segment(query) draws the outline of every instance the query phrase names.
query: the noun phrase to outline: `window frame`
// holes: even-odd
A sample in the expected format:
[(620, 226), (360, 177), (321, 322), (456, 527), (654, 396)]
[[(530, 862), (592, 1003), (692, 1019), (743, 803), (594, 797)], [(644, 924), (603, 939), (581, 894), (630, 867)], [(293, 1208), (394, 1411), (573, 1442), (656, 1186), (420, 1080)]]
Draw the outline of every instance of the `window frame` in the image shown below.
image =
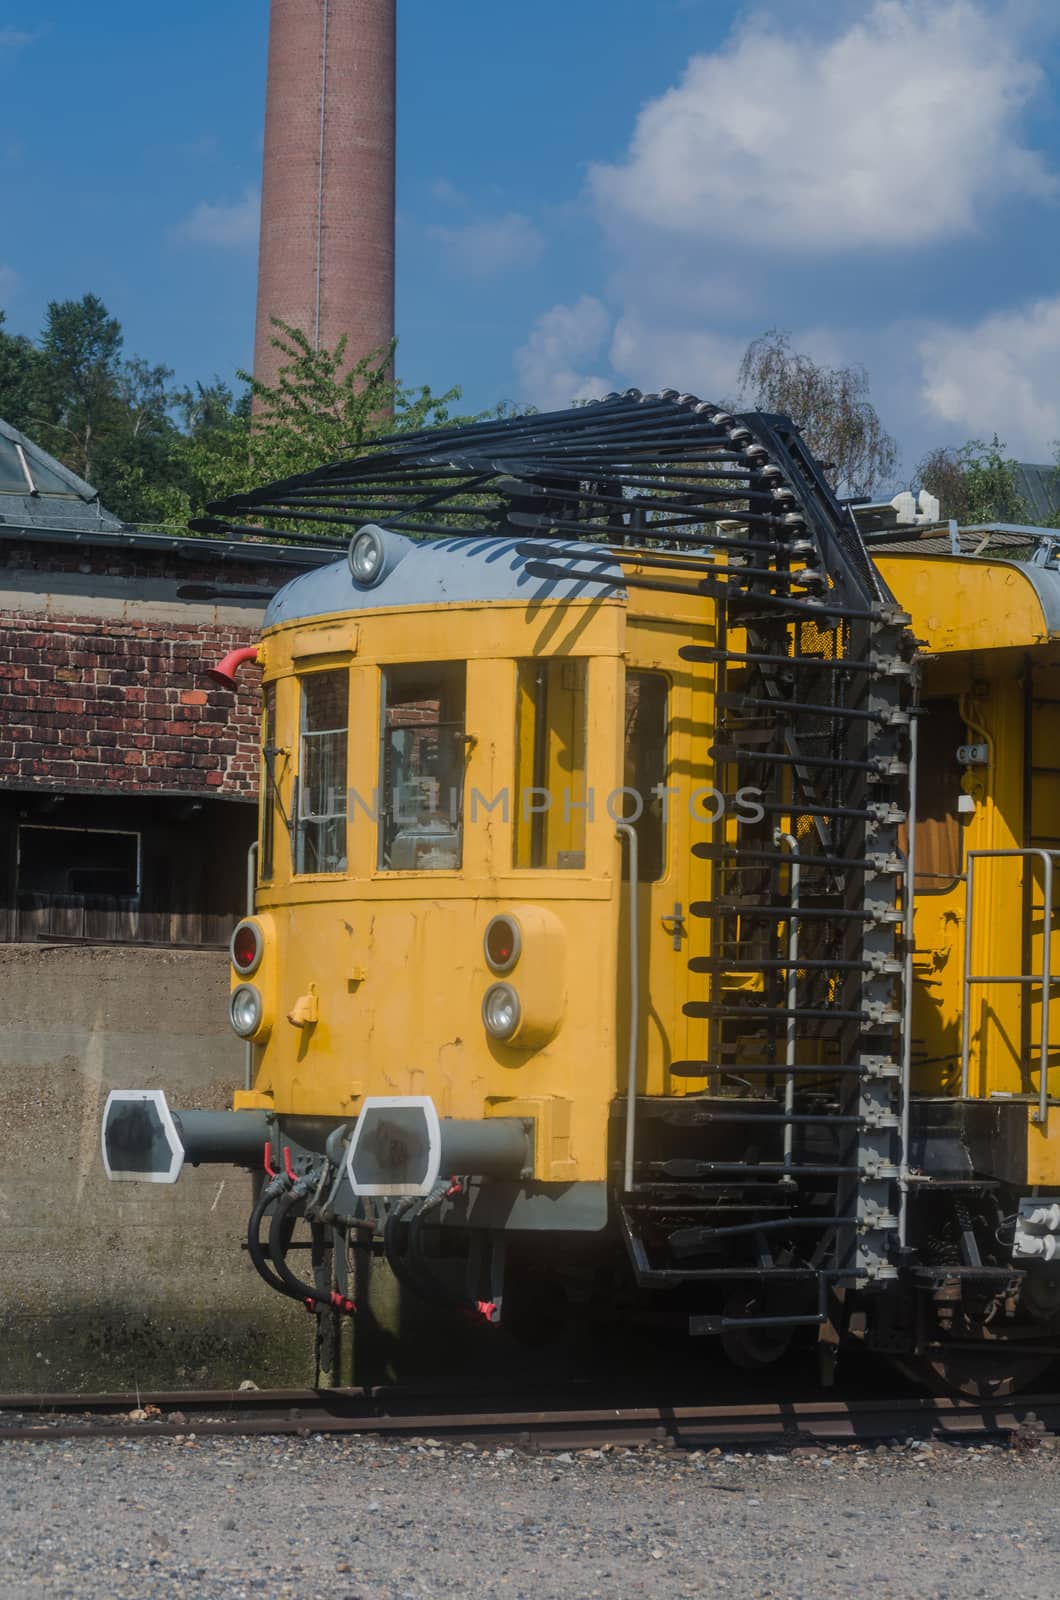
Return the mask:
[[(291, 879), (346, 877), (349, 871), (349, 779), (351, 690), (349, 666), (328, 662), (299, 671), (295, 675), (297, 703), (297, 763), (292, 786), (291, 823)], [(329, 738), (341, 733), (343, 740), (342, 779), (341, 787), (342, 812), (307, 815), (303, 810), (306, 739)], [(343, 727), (311, 730), (305, 728), (307, 701), (306, 693), (309, 683), (326, 676), (341, 677), (345, 684), (345, 721)], [(344, 823), (343, 848), (340, 857), (346, 865), (306, 868), (299, 863), (305, 858), (306, 824), (326, 824), (340, 820)]]
[[(672, 675), (661, 668), (627, 663), (623, 681), (623, 737), (621, 751), (623, 762), (623, 778), (626, 778), (625, 763), (630, 744), (626, 723), (628, 711), (628, 687), (631, 678), (658, 680), (663, 688), (663, 706), (662, 771), (659, 779), (665, 791), (669, 779), (672, 759), (671, 700), (674, 685)], [(659, 821), (659, 871), (650, 876), (643, 870), (646, 853), (641, 827), (648, 810), (651, 790), (646, 796), (636, 785), (623, 785), (636, 788), (642, 803), (642, 811), (636, 822), (623, 816), (638, 833), (638, 882), (644, 884), (657, 884), (666, 881), (671, 871), (671, 840), (673, 831), (667, 802), (661, 806)], [(623, 851), (623, 881), (628, 881), (629, 863), (628, 853)]]
[[(590, 814), (589, 737), (590, 655), (544, 655), (514, 657), (514, 780), (512, 788), (512, 833), (509, 870), (515, 875), (548, 873), (587, 874), (588, 866)], [(549, 861), (549, 823), (553, 809), (532, 812), (528, 818), (522, 816), (523, 798), (528, 791), (552, 791), (548, 783), (551, 762), (550, 743), (557, 724), (549, 721), (548, 672), (572, 667), (581, 681), (569, 693), (581, 692), (576, 712), (580, 727), (581, 747), (579, 768), (581, 797), (571, 794), (570, 806), (580, 822), (580, 850), (555, 848), (556, 862)], [(532, 670), (545, 675), (545, 708), (533, 703), (533, 736), (524, 739), (523, 720), (527, 700), (523, 674)], [(560, 862), (560, 855), (581, 856), (580, 862)]]
[(49, 898), (65, 898), (90, 897), (86, 891), (69, 890), (63, 891), (25, 890), (21, 884), (22, 854), (22, 839), (25, 832), (42, 832), (102, 836), (135, 840), (135, 889), (132, 895), (103, 895), (99, 897), (127, 900), (132, 899), (139, 903), (143, 895), (143, 838), (141, 830), (108, 828), (20, 821), (16, 827), (14, 894), (16, 905), (22, 894), (36, 893)]
[[(922, 737), (930, 722), (930, 707), (946, 705), (953, 709), (965, 735), (950, 751), (954, 765), (954, 797), (959, 789), (959, 771), (955, 754), (960, 743), (967, 742), (967, 724), (964, 719), (961, 694), (929, 695), (921, 701), (921, 711), (929, 713), (920, 722), (921, 748), (920, 767), (915, 801), (918, 854), (923, 845), (923, 830), (931, 823), (941, 819), (922, 816), (920, 803), (924, 790), (923, 779), (925, 770), (923, 756), (925, 742)], [(950, 895), (965, 877), (965, 826), (960, 813), (955, 808), (946, 819), (956, 841), (955, 871), (951, 874), (926, 873), (918, 860), (913, 885), (913, 897)], [(908, 849), (908, 823), (900, 828), (900, 846), (904, 856)]]
[[(404, 660), (381, 662), (378, 669), (378, 812), (374, 858), (374, 873), (385, 880), (396, 876), (459, 877), (465, 871), (467, 787), (467, 757), (468, 661), (466, 657), (444, 657), (425, 661)], [(431, 866), (392, 866), (386, 858), (404, 824), (398, 821), (393, 836), (388, 841), (388, 832), (396, 817), (387, 781), (388, 765), (393, 759), (389, 737), (402, 728), (387, 726), (388, 713), (394, 706), (390, 691), (392, 677), (417, 673), (435, 682), (440, 713), (445, 686), (444, 677), (459, 678), (461, 714), (459, 719), (450, 718), (433, 722), (409, 723), (408, 728), (426, 727), (438, 730), (459, 730), (460, 760), (459, 783), (450, 785), (449, 796), (459, 796), (456, 819), (447, 813), (457, 840), (456, 864)], [(410, 706), (414, 700), (398, 703)]]

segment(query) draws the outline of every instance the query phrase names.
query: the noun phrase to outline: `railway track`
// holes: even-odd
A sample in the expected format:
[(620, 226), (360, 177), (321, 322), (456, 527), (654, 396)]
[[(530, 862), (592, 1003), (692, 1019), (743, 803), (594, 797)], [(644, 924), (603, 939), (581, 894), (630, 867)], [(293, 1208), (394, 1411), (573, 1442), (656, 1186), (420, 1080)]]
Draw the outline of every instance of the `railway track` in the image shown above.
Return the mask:
[(960, 1441), (1002, 1437), (1029, 1446), (1060, 1431), (1060, 1395), (1051, 1394), (996, 1401), (905, 1395), (888, 1398), (761, 1400), (740, 1404), (684, 1404), (676, 1400), (629, 1396), (623, 1404), (589, 1403), (588, 1396), (517, 1396), (499, 1397), (389, 1388), (357, 1390), (175, 1391), (150, 1394), (0, 1396), (0, 1442), (90, 1438), (154, 1438), (274, 1435), (359, 1435), (398, 1439), (507, 1444), (530, 1452), (613, 1446), (666, 1446), (686, 1449), (735, 1446), (781, 1449), (810, 1444), (867, 1443), (915, 1438)]

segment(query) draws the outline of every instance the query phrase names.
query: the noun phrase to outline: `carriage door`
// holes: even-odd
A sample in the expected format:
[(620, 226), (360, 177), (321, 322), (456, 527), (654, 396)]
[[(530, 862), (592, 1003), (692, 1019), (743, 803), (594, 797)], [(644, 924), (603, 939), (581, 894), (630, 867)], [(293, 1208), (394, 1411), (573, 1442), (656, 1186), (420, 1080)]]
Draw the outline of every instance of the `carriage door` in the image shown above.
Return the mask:
[(691, 669), (677, 657), (678, 645), (689, 642), (689, 632), (664, 622), (632, 618), (628, 629), (624, 717), (624, 813), (637, 829), (639, 865), (638, 917), (641, 958), (640, 1029), (641, 1093), (680, 1094), (702, 1083), (670, 1077), (670, 1063), (703, 1058), (706, 1051), (706, 1023), (685, 1017), (682, 1007), (688, 996), (689, 902), (704, 892), (697, 880), (705, 875), (705, 865), (690, 855), (691, 821), (688, 812), (689, 798), (699, 782), (692, 769), (693, 732), (696, 713)]

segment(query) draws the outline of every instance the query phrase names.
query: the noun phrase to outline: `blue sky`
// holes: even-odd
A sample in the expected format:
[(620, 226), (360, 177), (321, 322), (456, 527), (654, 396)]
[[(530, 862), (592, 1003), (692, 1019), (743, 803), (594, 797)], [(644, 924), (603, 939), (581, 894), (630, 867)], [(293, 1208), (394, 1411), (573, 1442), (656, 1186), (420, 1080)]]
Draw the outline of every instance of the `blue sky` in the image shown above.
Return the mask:
[[(438, 389), (459, 383), (475, 408), (505, 399), (551, 405), (616, 386), (672, 384), (714, 399), (738, 399), (735, 370), (748, 339), (778, 325), (819, 360), (865, 363), (883, 421), (899, 436), (907, 472), (926, 447), (998, 431), (1024, 459), (1049, 459), (1060, 429), (1060, 127), (1057, 86), (1060, 7), (1047, 0), (782, 0), (753, 10), (720, 0), (538, 0), (530, 7), (480, 0), (399, 0), (398, 318), (400, 374)], [(174, 366), (181, 380), (227, 376), (251, 358), (268, 0), (185, 0), (179, 5), (127, 0), (0, 0), (0, 301), (12, 330), (36, 333), (47, 300), (97, 292), (125, 325), (127, 350)]]

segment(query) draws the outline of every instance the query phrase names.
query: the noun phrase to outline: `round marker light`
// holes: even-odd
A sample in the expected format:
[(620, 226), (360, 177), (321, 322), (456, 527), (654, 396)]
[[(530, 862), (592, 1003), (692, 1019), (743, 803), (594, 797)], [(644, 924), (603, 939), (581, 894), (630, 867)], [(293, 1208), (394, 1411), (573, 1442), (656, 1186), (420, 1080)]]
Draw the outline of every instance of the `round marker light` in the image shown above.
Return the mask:
[(230, 942), (230, 955), (232, 964), (241, 976), (248, 976), (254, 972), (259, 964), (263, 953), (263, 946), (260, 931), (254, 922), (244, 921), (237, 925)]
[(371, 586), (378, 582), (383, 573), (386, 552), (383, 540), (378, 531), (371, 528), (361, 530), (350, 542), (348, 553), (348, 563), (354, 581), (363, 586)]
[(511, 916), (498, 915), (493, 917), (487, 926), (484, 937), (484, 949), (488, 965), (495, 973), (506, 973), (514, 967), (521, 952), (521, 933), (519, 925)]
[(247, 1038), (256, 1032), (260, 1025), (262, 1017), (262, 1000), (259, 991), (252, 985), (242, 984), (233, 991), (230, 1000), (230, 1021), (235, 1032), (241, 1037)]
[(518, 997), (513, 987), (506, 983), (496, 983), (488, 989), (483, 999), (482, 1010), (483, 1022), (487, 1032), (495, 1039), (504, 1040), (511, 1038), (518, 1029), (521, 1018), (521, 1010)]

